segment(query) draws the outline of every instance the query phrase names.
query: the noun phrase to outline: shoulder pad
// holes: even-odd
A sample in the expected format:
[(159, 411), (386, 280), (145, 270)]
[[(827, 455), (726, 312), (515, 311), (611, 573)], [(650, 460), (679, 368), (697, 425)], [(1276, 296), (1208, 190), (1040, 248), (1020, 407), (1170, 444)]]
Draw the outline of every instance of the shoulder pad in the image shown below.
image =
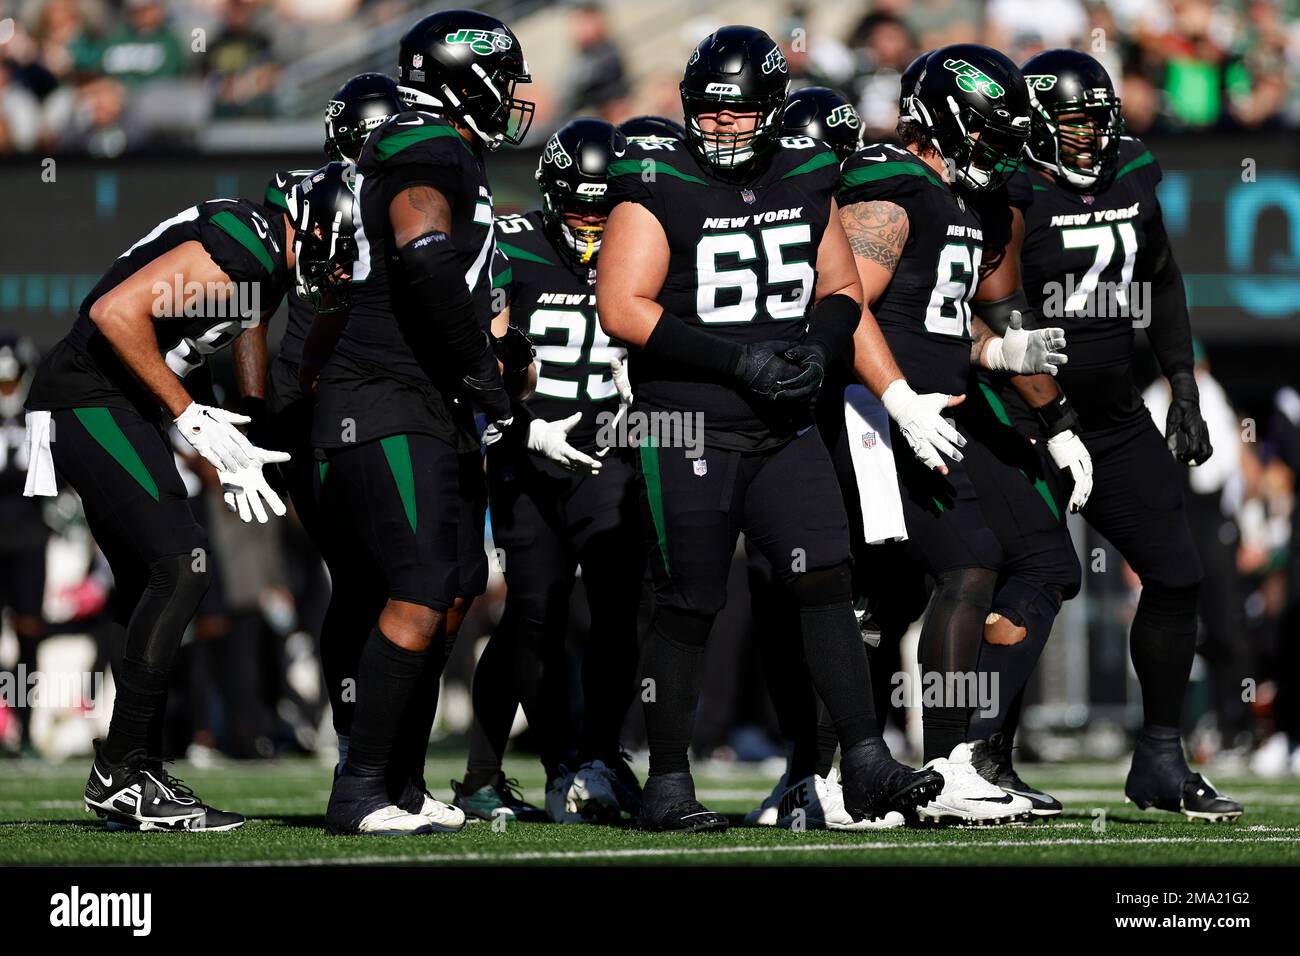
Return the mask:
[(778, 161), (785, 168), (780, 177), (785, 179), (831, 168), (834, 174), (838, 176), (839, 160), (833, 150), (820, 140), (805, 136), (788, 136), (778, 138), (778, 147), (780, 154)]
[(1138, 172), (1153, 185), (1160, 182), (1162, 178), (1162, 171), (1153, 153), (1136, 137), (1121, 137), (1118, 160), (1120, 165), (1116, 175), (1116, 180)]
[(888, 144), (879, 144), (865, 147), (846, 160), (841, 174), (840, 203), (897, 199), (916, 194), (919, 190), (933, 187), (946, 188), (939, 176), (922, 161), (908, 151)]
[(474, 156), (473, 150), (456, 129), (445, 119), (434, 114), (420, 111), (407, 111), (393, 116), (370, 135), (359, 159), (358, 168), (362, 173), (371, 173), (385, 166), (431, 163), (439, 165), (457, 165)]

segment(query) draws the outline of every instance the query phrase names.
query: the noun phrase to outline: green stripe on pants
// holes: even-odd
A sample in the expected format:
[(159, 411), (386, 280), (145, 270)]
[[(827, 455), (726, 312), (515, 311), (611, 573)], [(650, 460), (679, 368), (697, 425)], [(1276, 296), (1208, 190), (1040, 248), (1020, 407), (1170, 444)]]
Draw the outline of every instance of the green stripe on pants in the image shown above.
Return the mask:
[[(1015, 427), (999, 396), (982, 381), (979, 386), (999, 422), (1008, 427)], [(1044, 500), (1053, 516), (1059, 521), (1061, 516), (1047, 483), (1041, 478), (1036, 478), (1032, 480), (1036, 491)], [(1029, 476), (1021, 469), (1020, 473), (1028, 480)]]
[(418, 522), (413, 471), (408, 437), (404, 434), (383, 438), (380, 443), (397, 486), (412, 532), (416, 531)]
[(95, 441), (130, 474), (155, 501), (159, 501), (159, 491), (156, 483), (137, 451), (115, 420), (107, 407), (83, 407), (73, 409), (74, 415)]
[(666, 574), (670, 574), (662, 494), (662, 485), (657, 444), (654, 438), (650, 438), (647, 443), (639, 447), (643, 473), (646, 483), (651, 512), (657, 535), (658, 545)]

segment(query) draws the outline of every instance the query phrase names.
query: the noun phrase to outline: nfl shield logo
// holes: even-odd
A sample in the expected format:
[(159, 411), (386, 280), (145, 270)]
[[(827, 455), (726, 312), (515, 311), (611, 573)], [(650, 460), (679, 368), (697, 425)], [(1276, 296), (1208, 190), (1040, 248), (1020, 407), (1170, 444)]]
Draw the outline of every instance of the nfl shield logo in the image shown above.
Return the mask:
[(1095, 197), (1090, 194), (1085, 194), (1082, 198), (1084, 204), (1088, 205), (1092, 205), (1095, 201)]
[(701, 458), (693, 461), (693, 468), (695, 476), (703, 476), (707, 474), (707, 461)]
[(412, 68), (417, 69), (421, 69), (423, 65), (423, 56), (420, 54), (415, 54), (412, 58)]
[(863, 447), (867, 449), (873, 448), (878, 437), (874, 431), (867, 431), (862, 434), (861, 438)]
[(746, 204), (752, 204), (756, 201), (756, 197), (754, 193), (751, 189), (746, 188), (741, 190), (741, 197)]

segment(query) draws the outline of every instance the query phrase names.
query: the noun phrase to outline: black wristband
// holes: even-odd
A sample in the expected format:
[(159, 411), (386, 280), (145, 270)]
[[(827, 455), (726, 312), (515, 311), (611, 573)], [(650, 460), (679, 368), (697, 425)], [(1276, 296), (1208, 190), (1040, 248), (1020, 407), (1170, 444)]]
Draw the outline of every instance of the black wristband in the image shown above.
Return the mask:
[(733, 375), (741, 359), (742, 351), (740, 346), (717, 335), (712, 335), (690, 326), (673, 314), (665, 310), (645, 343), (644, 350), (648, 353), (676, 363), (726, 376)]
[(1058, 397), (1046, 405), (1033, 410), (1043, 428), (1047, 439), (1068, 430), (1077, 432), (1081, 429), (1077, 413), (1069, 403), (1066, 395), (1062, 392)]
[(1001, 299), (985, 301), (976, 300), (973, 304), (974, 313), (997, 335), (1004, 335), (1009, 327), (1011, 311), (1022, 312), (1023, 327), (1032, 328), (1036, 326), (1030, 315), (1034, 314), (1022, 286), (1013, 293)]
[(806, 341), (820, 348), (827, 359), (833, 359), (851, 347), (853, 336), (861, 320), (862, 308), (860, 304), (847, 295), (837, 293), (822, 300), (812, 310)]

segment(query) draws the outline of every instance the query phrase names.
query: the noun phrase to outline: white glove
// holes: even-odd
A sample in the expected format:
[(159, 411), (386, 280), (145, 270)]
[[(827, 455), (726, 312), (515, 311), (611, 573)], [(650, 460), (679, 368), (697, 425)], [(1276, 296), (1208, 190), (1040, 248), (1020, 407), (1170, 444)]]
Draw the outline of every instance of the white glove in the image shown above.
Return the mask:
[(1074, 485), (1069, 501), (1069, 510), (1073, 513), (1079, 512), (1089, 499), (1093, 484), (1093, 469), (1091, 457), (1082, 440), (1071, 430), (1067, 429), (1048, 439), (1047, 447), (1053, 461), (1060, 469), (1069, 471), (1073, 479)]
[(628, 371), (627, 363), (616, 356), (609, 359), (613, 382), (623, 403), (630, 405), (634, 402)]
[(500, 440), (504, 436), (505, 432), (513, 423), (513, 415), (510, 418), (494, 421), (488, 424), (485, 428), (481, 438), (481, 442), (485, 447), (493, 444)]
[(603, 463), (574, 448), (567, 441), (568, 432), (582, 419), (582, 413), (578, 412), (560, 421), (545, 421), (537, 418), (530, 423), (527, 444), (529, 450), (540, 454), (569, 471), (592, 475), (599, 473)]
[(252, 446), (258, 461), (248, 467), (229, 472), (217, 471), (224, 493), (223, 498), (228, 511), (238, 514), (241, 520), (248, 524), (254, 516), (259, 523), (266, 523), (268, 518), (263, 500), (275, 515), (284, 516), (287, 510), (282, 500), (266, 481), (262, 471), (262, 463), (286, 461), (291, 457), (286, 453), (265, 450)]
[(990, 343), (985, 353), (986, 367), (990, 370), (1020, 375), (1045, 374), (1056, 376), (1058, 366), (1068, 363), (1068, 357), (1060, 350), (1066, 347), (1065, 333), (1062, 328), (1024, 329), (1020, 311), (1011, 311), (1008, 332)]
[(235, 472), (254, 464), (253, 446), (236, 426), (250, 423), (250, 417), (219, 408), (192, 403), (173, 421), (179, 432), (194, 448), (197, 452), (220, 472)]
[(916, 457), (930, 469), (945, 469), (940, 453), (958, 462), (964, 458), (957, 449), (965, 445), (966, 439), (942, 415), (952, 396), (939, 393), (918, 394), (902, 379), (897, 379), (888, 386), (880, 398), (888, 413), (896, 422)]

